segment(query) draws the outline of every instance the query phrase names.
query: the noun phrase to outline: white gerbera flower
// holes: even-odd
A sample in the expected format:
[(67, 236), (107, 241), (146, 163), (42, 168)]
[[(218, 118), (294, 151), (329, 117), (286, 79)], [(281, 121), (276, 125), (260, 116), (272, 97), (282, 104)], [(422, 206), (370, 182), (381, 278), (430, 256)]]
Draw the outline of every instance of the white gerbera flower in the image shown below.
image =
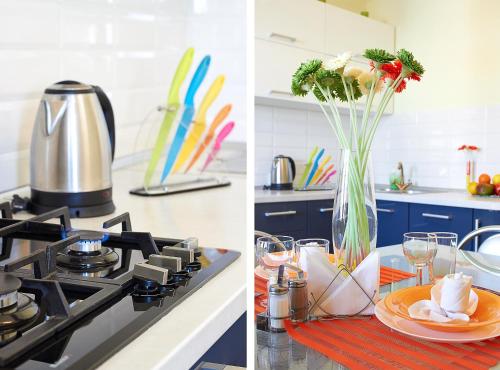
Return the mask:
[(324, 63), (324, 68), (328, 70), (336, 71), (345, 67), (352, 57), (352, 53), (350, 52), (345, 52), (343, 53), (336, 56), (338, 57), (329, 60)]

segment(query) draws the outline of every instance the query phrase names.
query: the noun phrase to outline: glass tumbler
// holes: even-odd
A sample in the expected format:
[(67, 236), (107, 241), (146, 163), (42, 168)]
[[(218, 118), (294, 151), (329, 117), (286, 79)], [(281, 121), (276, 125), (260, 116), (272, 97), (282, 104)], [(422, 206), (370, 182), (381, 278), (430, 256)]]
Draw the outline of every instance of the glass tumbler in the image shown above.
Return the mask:
[(442, 277), (448, 274), (455, 274), (456, 258), (456, 249), (458, 241), (458, 236), (456, 233), (446, 232), (432, 232), (436, 237), (437, 247), (428, 265), (429, 277), (431, 283), (434, 284), (436, 280), (436, 277)]
[(298, 267), (302, 268), (301, 265), (301, 252), (306, 248), (317, 248), (321, 252), (327, 254), (329, 253), (329, 246), (330, 242), (326, 239), (314, 238), (309, 238), (307, 239), (301, 239), (296, 241), (295, 246), (295, 259), (297, 263)]
[(417, 271), (416, 274), (416, 285), (419, 286), (423, 284), (423, 268), (427, 266), (436, 253), (437, 243), (436, 235), (432, 233), (420, 232), (410, 232), (403, 235), (403, 252), (409, 263), (410, 264), (415, 266)]
[(294, 238), (289, 236), (278, 235), (276, 236), (267, 236), (258, 238), (256, 244), (256, 258), (259, 265), (267, 272), (271, 275), (276, 274), (280, 265), (292, 262), (294, 254)]

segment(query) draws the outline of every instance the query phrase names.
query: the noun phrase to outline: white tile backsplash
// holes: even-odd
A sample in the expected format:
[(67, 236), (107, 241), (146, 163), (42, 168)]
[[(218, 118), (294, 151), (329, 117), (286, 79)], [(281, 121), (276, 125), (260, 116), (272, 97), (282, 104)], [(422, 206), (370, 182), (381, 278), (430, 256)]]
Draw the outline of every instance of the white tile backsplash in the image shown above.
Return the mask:
[[(182, 100), (195, 68), (203, 56), (208, 53), (212, 56), (212, 63), (205, 81), (196, 97), (198, 106), (211, 81), (221, 73), (226, 75), (226, 83), (220, 95), (206, 115), (209, 122), (223, 105), (231, 103), (233, 108), (228, 120), (235, 120), (236, 126), (227, 141), (244, 142), (246, 138), (246, 6), (244, 0), (195, 0), (191, 1), (167, 0), (18, 0), (0, 2), (0, 163), (0, 191), (29, 183), (29, 147), (33, 122), (40, 97), (46, 87), (59, 80), (72, 79), (101, 86), (110, 97), (114, 108), (117, 131), (116, 156), (122, 157), (150, 148), (155, 141), (148, 134), (155, 135), (163, 114), (154, 111), (157, 106), (165, 104), (169, 87), (178, 62), (187, 47), (195, 47), (193, 64), (181, 90)], [(146, 114), (151, 113), (149, 120), (141, 126)]]
[[(465, 181), (465, 154), (456, 150), (461, 144), (478, 145), (481, 149), (476, 155), (476, 177), (483, 172), (493, 175), (500, 172), (500, 160), (498, 156), (498, 144), (500, 140), (500, 105), (498, 106), (470, 107), (388, 115), (382, 118), (372, 148), (372, 159), (376, 183), (388, 183), (389, 175), (396, 170), (397, 162), (402, 161), (405, 168), (405, 174), (416, 184), (421, 186), (440, 187), (463, 189)], [(315, 145), (326, 148), (327, 153), (331, 154), (337, 168), (340, 153), (337, 139), (322, 112), (281, 108), (261, 105), (256, 105), (255, 117), (256, 121), (256, 185), (268, 184), (272, 155), (282, 154), (292, 156), (298, 164), (298, 177), (302, 172), (309, 153)], [(348, 117), (344, 116), (344, 122), (348, 122)]]

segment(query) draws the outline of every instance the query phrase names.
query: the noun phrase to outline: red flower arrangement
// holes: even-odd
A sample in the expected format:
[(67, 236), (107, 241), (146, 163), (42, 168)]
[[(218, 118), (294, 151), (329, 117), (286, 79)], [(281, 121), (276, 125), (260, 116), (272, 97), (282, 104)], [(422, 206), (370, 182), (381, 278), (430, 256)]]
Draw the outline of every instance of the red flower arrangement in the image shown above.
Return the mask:
[(472, 145), (468, 145), (464, 144), (457, 149), (460, 151), (466, 150), (469, 151), (477, 151), (480, 149), (476, 146)]

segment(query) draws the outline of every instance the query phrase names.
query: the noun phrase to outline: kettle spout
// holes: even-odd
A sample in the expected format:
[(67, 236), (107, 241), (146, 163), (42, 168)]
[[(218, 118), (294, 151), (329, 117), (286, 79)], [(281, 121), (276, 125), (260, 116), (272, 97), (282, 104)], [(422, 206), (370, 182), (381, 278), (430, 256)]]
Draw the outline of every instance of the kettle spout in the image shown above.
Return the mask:
[(54, 131), (64, 114), (66, 110), (67, 106), (67, 100), (58, 100), (52, 101), (42, 100), (41, 103), (43, 107), (45, 119), (45, 123), (44, 127), (46, 136), (50, 136)]

